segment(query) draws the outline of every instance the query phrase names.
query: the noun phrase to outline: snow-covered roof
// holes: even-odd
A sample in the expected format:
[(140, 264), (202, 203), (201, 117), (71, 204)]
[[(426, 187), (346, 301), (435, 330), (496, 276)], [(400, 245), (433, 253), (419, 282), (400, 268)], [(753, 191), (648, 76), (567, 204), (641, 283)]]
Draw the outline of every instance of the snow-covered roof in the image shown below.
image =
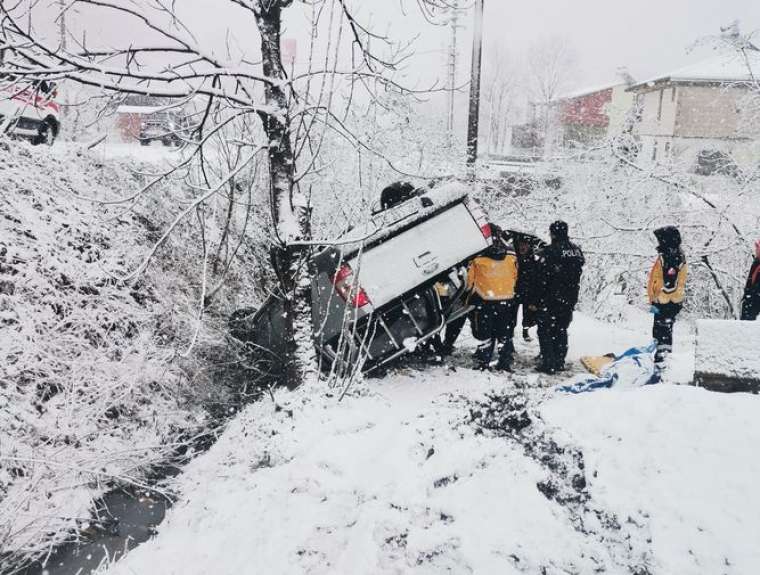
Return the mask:
[(117, 113), (126, 114), (138, 114), (147, 115), (162, 111), (166, 109), (166, 106), (150, 106), (128, 105), (122, 105), (117, 108)]
[(745, 56), (739, 53), (725, 54), (707, 59), (701, 61), (646, 80), (631, 87), (632, 90), (645, 87), (664, 82), (683, 83), (735, 83), (752, 81), (760, 75), (760, 52), (747, 51)]
[(555, 98), (554, 101), (562, 101), (581, 97), (611, 89), (626, 84), (619, 80), (614, 82), (599, 85), (576, 90), (565, 94), (562, 94)]

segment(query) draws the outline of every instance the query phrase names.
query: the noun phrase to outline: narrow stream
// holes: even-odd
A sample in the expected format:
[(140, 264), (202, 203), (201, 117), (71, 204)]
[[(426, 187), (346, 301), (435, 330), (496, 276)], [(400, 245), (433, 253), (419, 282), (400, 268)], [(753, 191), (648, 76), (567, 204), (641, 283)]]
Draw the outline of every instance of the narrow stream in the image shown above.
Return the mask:
[[(36, 562), (22, 571), (20, 575), (90, 575), (104, 560), (113, 561), (120, 558), (128, 552), (151, 538), (156, 533), (156, 528), (163, 520), (172, 501), (166, 497), (150, 490), (129, 488), (118, 488), (106, 494), (96, 504), (94, 527), (80, 535), (82, 540), (59, 546), (44, 562)], [(157, 471), (154, 480), (161, 480), (178, 475), (179, 469), (173, 466), (166, 466)]]
[(107, 493), (95, 503), (91, 527), (78, 534), (80, 540), (57, 546), (48, 557), (33, 563), (18, 573), (18, 575), (89, 575), (104, 562), (113, 562), (152, 537), (174, 501), (151, 488), (165, 480), (178, 476), (184, 466), (192, 459), (206, 452), (214, 443), (224, 428), (224, 422), (235, 414), (235, 410), (216, 415), (217, 426), (206, 432), (196, 436), (185, 445), (178, 449), (168, 461), (152, 469), (146, 478), (147, 488), (117, 487)]

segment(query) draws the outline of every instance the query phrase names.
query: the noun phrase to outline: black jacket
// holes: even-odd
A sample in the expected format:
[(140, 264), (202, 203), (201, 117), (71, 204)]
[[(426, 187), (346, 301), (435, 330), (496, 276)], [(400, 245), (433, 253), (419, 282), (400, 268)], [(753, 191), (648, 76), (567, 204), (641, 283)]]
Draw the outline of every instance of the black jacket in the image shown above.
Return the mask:
[(760, 314), (760, 259), (756, 258), (753, 262), (749, 274), (745, 288), (742, 303), (742, 320), (755, 320)]
[(540, 308), (559, 311), (572, 311), (578, 300), (582, 270), (585, 260), (581, 248), (568, 240), (560, 240), (552, 243), (541, 251), (538, 262), (536, 288), (537, 301)]
[[(539, 253), (545, 248), (547, 244), (538, 238), (531, 235), (513, 231), (508, 232), (513, 239), (518, 261), (518, 278), (516, 290), (520, 303), (527, 305), (535, 305), (536, 288), (539, 258)], [(519, 246), (523, 243), (527, 245), (528, 249), (525, 254), (520, 251)]]

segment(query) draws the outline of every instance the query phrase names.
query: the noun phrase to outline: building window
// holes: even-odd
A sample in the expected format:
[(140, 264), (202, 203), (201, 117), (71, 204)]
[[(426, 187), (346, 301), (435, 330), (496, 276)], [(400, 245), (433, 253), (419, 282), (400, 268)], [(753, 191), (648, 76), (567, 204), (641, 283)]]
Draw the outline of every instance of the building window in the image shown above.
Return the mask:
[(673, 86), (671, 92), (671, 102), (675, 102), (676, 98), (676, 88), (677, 87)]
[(658, 107), (657, 120), (660, 121), (662, 117), (663, 100), (664, 94), (664, 89), (663, 89), (659, 91), (659, 102)]
[(658, 143), (656, 140), (653, 144), (652, 155), (652, 160), (653, 162), (657, 160), (658, 147)]
[(666, 142), (664, 148), (664, 158), (669, 159), (671, 155), (671, 144), (670, 142)]

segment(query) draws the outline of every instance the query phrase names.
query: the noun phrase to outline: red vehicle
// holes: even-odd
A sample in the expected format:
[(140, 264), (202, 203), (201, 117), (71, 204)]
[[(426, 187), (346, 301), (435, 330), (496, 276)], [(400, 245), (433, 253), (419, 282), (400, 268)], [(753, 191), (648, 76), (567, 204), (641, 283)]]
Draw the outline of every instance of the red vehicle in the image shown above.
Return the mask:
[(56, 100), (58, 91), (56, 83), (43, 80), (31, 83), (18, 81), (11, 77), (0, 78), (0, 131), (19, 137), (28, 139), (34, 144), (52, 144), (60, 132), (60, 105)]

